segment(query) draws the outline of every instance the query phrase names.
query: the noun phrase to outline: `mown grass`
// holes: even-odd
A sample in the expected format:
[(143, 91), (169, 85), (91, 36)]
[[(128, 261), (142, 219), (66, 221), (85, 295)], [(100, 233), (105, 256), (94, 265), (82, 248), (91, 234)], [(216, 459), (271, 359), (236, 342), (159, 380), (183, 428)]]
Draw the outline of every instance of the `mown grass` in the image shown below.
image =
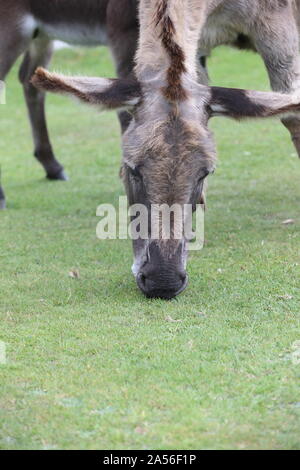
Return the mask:
[[(1, 426), (0, 447), (7, 449), (114, 449), (118, 448), (201, 449), (300, 449), (299, 345), (300, 335), (299, 312), (299, 235), (300, 165), (285, 129), (275, 121), (241, 124), (220, 120), (213, 121), (220, 157), (218, 170), (210, 182), (206, 228), (207, 243), (203, 252), (192, 254), (189, 265), (190, 285), (187, 291), (175, 301), (145, 300), (138, 291), (130, 272), (132, 254), (130, 241), (99, 242), (95, 235), (97, 206), (102, 203), (116, 203), (123, 189), (118, 177), (120, 154), (118, 122), (114, 114), (98, 114), (59, 97), (48, 97), (49, 122), (57, 154), (71, 177), (68, 184), (46, 182), (40, 167), (31, 156), (31, 140), (22, 93), (15, 67), (7, 82), (7, 106), (0, 106), (1, 122), (0, 157), (9, 210), (0, 214), (0, 340), (7, 344), (7, 364), (0, 365), (1, 383)], [(220, 48), (210, 61), (213, 84), (269, 89), (266, 75), (258, 56)], [(108, 52), (101, 50), (65, 50), (57, 53), (53, 67), (60, 70), (110, 76), (113, 72)], [(73, 279), (67, 274), (74, 268), (80, 271), (80, 279)], [(295, 225), (282, 226), (284, 219), (295, 219)]]

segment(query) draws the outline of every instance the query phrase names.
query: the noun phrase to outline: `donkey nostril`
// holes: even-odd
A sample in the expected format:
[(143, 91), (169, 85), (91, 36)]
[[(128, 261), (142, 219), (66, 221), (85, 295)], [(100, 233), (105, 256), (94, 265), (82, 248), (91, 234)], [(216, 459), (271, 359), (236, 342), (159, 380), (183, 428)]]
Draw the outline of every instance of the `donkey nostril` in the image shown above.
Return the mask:
[(142, 273), (141, 272), (138, 276), (138, 283), (141, 289), (144, 290), (145, 290), (146, 286), (146, 276)]
[(139, 273), (137, 277), (137, 282), (138, 286), (147, 297), (155, 298), (159, 298), (170, 299), (176, 296), (185, 290), (188, 283), (188, 277), (186, 273), (178, 273), (173, 279), (168, 277), (168, 282), (166, 282), (166, 279), (159, 278), (157, 279), (147, 276), (143, 273)]

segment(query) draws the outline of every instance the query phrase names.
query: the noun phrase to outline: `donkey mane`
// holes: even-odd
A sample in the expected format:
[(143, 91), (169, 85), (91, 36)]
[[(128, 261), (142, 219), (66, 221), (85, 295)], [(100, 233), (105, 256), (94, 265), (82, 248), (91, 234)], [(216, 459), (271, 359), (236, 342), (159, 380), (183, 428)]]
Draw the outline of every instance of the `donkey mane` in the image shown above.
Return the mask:
[(176, 30), (173, 22), (169, 14), (169, 6), (170, 0), (161, 0), (155, 13), (156, 19), (156, 27), (161, 27), (160, 39), (164, 48), (169, 56), (171, 62), (167, 72), (167, 86), (163, 88), (163, 93), (166, 99), (172, 102), (182, 101), (187, 98), (186, 92), (182, 85), (181, 80), (182, 74), (186, 72), (185, 61), (185, 55), (183, 50), (177, 43), (174, 38)]

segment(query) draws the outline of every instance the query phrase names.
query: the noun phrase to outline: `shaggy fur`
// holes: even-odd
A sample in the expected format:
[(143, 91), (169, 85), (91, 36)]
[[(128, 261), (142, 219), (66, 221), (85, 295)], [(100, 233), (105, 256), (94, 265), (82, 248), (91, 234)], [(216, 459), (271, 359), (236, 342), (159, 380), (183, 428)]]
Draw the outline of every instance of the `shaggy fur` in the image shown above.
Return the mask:
[[(105, 109), (118, 109), (122, 106), (127, 107), (131, 105), (133, 106), (137, 104), (141, 95), (141, 88), (139, 83), (133, 79), (125, 79), (121, 80), (115, 79), (102, 79), (102, 90), (101, 87), (101, 79), (97, 78), (87, 80), (86, 78), (74, 77), (67, 80), (58, 74), (51, 74), (42, 68), (38, 68), (30, 82), (37, 88), (50, 92), (59, 92), (62, 94), (73, 96), (85, 103), (103, 107)], [(124, 101), (124, 95), (126, 98)]]
[(164, 94), (167, 99), (174, 102), (183, 100), (187, 98), (187, 94), (182, 85), (182, 81), (181, 81), (183, 73), (186, 72), (185, 63), (185, 56), (181, 47), (176, 43), (174, 38), (176, 30), (173, 22), (168, 13), (168, 0), (161, 0), (161, 4), (158, 6), (156, 26), (161, 28), (160, 36), (162, 43), (170, 58), (170, 65), (167, 72), (167, 85), (164, 89)]
[[(176, 203), (182, 209), (187, 203), (195, 207), (201, 198), (206, 177), (213, 172), (216, 164), (216, 152), (213, 136), (207, 127), (210, 116), (221, 115), (239, 119), (253, 117), (286, 116), (298, 120), (300, 105), (300, 96), (296, 93), (291, 95), (276, 93), (267, 93), (207, 87), (199, 84), (197, 80), (197, 49), (205, 21), (213, 12), (232, 5), (236, 1), (206, 0), (140, 0), (140, 36), (136, 57), (135, 78), (131, 80), (125, 79), (113, 80), (82, 77), (66, 77), (38, 70), (32, 81), (40, 89), (74, 96), (87, 103), (110, 109), (127, 107), (133, 115), (123, 135), (123, 163), (122, 174), (130, 204), (141, 203), (150, 208), (151, 204), (172, 206)], [(170, 239), (162, 240), (163, 229), (161, 216), (155, 212), (156, 221), (160, 224), (158, 235), (151, 239), (151, 223), (148, 239), (135, 240), (133, 244), (135, 257), (133, 270), (140, 288), (148, 296), (170, 298), (181, 292), (187, 285), (186, 266), (188, 241), (181, 228), (182, 237), (177, 238), (179, 225), (173, 222)], [(277, 25), (286, 24), (279, 13), (293, 16), (290, 1), (271, 3), (264, 0), (261, 11), (270, 15), (266, 24), (259, 17), (255, 24), (260, 34), (266, 27), (272, 31), (270, 18), (277, 18)], [(233, 16), (236, 23), (243, 17), (243, 9), (249, 5), (250, 0), (238, 1), (239, 7)], [(265, 36), (260, 43), (270, 50)], [(285, 61), (290, 62), (293, 56), (289, 55)]]

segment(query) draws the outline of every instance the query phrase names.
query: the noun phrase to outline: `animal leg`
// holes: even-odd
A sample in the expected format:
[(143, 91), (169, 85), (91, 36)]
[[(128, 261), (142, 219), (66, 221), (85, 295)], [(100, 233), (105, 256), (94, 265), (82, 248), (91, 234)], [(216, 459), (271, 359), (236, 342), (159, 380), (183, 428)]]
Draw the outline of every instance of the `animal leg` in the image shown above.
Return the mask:
[(6, 203), (4, 191), (1, 185), (0, 187), (0, 210), (2, 210), (6, 208)]
[(288, 129), (291, 135), (292, 140), (297, 152), (299, 159), (300, 157), (300, 119), (295, 117), (288, 117), (290, 118), (282, 119), (282, 121), (283, 125)]
[[(138, 11), (134, 16), (133, 11), (134, 6), (133, 3), (129, 9), (128, 6), (128, 0), (110, 0), (107, 12), (107, 24), (109, 44), (116, 66), (117, 74), (119, 78), (127, 78), (132, 74), (134, 66), (134, 60), (138, 42)], [(131, 114), (126, 111), (122, 111), (118, 113), (122, 134), (126, 131), (130, 123), (132, 118)]]
[[(29, 44), (31, 39), (31, 31), (22, 31), (20, 27), (21, 20), (17, 21), (11, 10), (7, 9), (5, 11), (5, 15), (1, 10), (1, 4), (0, 7), (0, 81), (4, 82), (5, 79), (11, 68), (19, 56), (25, 51)], [(6, 205), (5, 194), (0, 182), (0, 210), (5, 209)], [(3, 105), (0, 105), (0, 111), (2, 112)]]
[(47, 127), (45, 111), (45, 93), (34, 87), (30, 82), (30, 80), (36, 69), (39, 66), (47, 67), (50, 62), (53, 50), (53, 44), (47, 37), (38, 37), (31, 42), (29, 49), (25, 55), (23, 62), (20, 69), (19, 76), (20, 80), (23, 85), (24, 94), (27, 105), (32, 131), (34, 143), (34, 154), (37, 160), (41, 163), (45, 170), (48, 179), (55, 180), (67, 180), (67, 177), (61, 164), (57, 161), (53, 152)]
[[(256, 35), (256, 39), (255, 44), (265, 63), (273, 90), (285, 93), (290, 93), (300, 89), (300, 67), (299, 44), (299, 35), (295, 19), (291, 11), (287, 10), (283, 16), (286, 21), (279, 21), (274, 19), (274, 22), (268, 22), (268, 29), (265, 29), (265, 25), (259, 25), (259, 31)], [(289, 130), (293, 143), (300, 158), (300, 119), (294, 116), (282, 119), (283, 125)]]

